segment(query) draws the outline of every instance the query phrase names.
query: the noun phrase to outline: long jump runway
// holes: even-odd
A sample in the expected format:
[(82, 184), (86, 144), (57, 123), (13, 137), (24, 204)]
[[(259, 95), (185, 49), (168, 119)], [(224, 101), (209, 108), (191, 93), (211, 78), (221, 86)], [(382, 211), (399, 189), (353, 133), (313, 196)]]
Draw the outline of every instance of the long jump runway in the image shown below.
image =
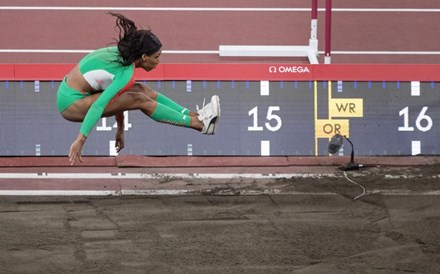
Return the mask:
[[(328, 180), (344, 181), (354, 183), (349, 177), (353, 179), (370, 180), (373, 174), (392, 181), (400, 180), (409, 181), (424, 178), (435, 180), (439, 177), (436, 168), (440, 162), (437, 157), (360, 157), (356, 160), (366, 167), (353, 173), (339, 171), (338, 166), (348, 161), (347, 157), (175, 157), (116, 156), (118, 157), (86, 157), (83, 166), (69, 166), (65, 157), (19, 157), (3, 158), (0, 170), (0, 195), (22, 196), (20, 195), (70, 196), (176, 195), (216, 194), (233, 195), (259, 195), (263, 194), (304, 195), (316, 194), (323, 195), (334, 195), (330, 191), (308, 193), (296, 187), (295, 181), (307, 181), (324, 182)], [(388, 183), (380, 189), (374, 187), (369, 193), (380, 193), (386, 195), (437, 195), (437, 189), (387, 189)]]

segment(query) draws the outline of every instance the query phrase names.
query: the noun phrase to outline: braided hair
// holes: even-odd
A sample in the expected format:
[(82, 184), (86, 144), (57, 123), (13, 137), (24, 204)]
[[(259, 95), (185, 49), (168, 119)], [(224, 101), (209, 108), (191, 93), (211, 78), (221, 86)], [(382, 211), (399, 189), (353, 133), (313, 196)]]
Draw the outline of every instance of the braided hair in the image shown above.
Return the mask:
[(123, 65), (129, 65), (144, 54), (148, 56), (152, 55), (159, 50), (163, 46), (157, 36), (152, 33), (151, 29), (138, 29), (135, 23), (121, 14), (117, 13), (109, 12), (109, 14), (116, 17), (116, 26), (119, 31), (119, 38), (116, 42), (122, 60), (120, 60)]

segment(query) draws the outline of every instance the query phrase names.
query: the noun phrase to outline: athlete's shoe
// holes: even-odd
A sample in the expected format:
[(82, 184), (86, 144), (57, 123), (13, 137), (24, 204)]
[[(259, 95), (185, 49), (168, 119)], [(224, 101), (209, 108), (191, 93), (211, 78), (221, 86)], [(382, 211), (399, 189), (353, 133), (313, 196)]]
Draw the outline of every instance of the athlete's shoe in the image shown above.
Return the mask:
[(204, 126), (201, 132), (202, 134), (213, 135), (215, 134), (216, 127), (218, 120), (219, 122), (221, 112), (220, 107), (220, 101), (219, 96), (215, 95), (211, 97), (211, 102), (208, 104), (206, 106), (204, 101), (201, 110), (197, 105), (197, 111), (199, 120), (203, 122)]

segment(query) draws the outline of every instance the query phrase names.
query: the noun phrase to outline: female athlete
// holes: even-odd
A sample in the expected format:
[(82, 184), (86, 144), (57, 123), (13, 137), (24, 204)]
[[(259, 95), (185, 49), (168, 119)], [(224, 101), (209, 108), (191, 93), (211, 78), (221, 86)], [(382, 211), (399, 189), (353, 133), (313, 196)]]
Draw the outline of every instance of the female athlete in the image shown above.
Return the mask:
[(101, 117), (115, 116), (117, 124), (116, 137), (116, 152), (124, 148), (124, 121), (123, 112), (129, 110), (139, 110), (157, 122), (196, 129), (202, 133), (211, 135), (215, 133), (216, 125), (220, 117), (220, 104), (218, 95), (212, 96), (210, 103), (195, 112), (191, 111), (175, 102), (169, 98), (143, 84), (135, 83), (134, 72), (136, 68), (141, 68), (148, 72), (154, 69), (158, 64), (162, 49), (162, 45), (158, 38), (150, 30), (138, 29), (133, 21), (118, 13), (109, 13), (116, 18), (116, 25), (119, 31), (119, 38), (116, 45), (95, 50), (87, 55), (69, 72), (60, 85), (57, 95), (57, 104), (59, 112), (64, 119), (75, 122), (82, 122), (79, 134), (70, 146), (69, 159), (72, 165), (82, 161), (81, 155), (83, 146), (90, 132)]

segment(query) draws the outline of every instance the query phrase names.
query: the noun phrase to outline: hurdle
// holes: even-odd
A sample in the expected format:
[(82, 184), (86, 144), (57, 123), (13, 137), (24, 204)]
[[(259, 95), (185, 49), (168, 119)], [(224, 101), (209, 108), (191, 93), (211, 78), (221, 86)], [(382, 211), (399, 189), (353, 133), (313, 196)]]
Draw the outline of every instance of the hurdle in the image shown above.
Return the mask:
[[(219, 56), (224, 57), (307, 57), (311, 64), (318, 64), (318, 41), (317, 36), (318, 20), (318, 0), (311, 0), (311, 28), (310, 37), (308, 45), (284, 45), (286, 46), (278, 45), (219, 45)], [(330, 47), (331, 23), (331, 0), (326, 0), (326, 6), (325, 13), (326, 11), (325, 38), (325, 63), (330, 63), (331, 59)]]

